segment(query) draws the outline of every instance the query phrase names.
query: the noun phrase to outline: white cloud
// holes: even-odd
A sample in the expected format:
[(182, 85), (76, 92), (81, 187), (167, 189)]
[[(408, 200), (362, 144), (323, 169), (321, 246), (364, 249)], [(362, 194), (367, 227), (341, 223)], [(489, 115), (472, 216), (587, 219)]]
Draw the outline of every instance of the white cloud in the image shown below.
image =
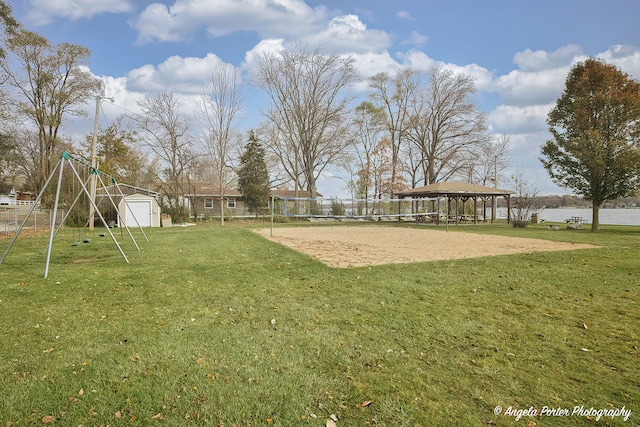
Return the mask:
[(427, 36), (421, 34), (414, 30), (412, 32), (410, 37), (402, 41), (401, 44), (405, 45), (408, 44), (419, 46), (421, 46), (427, 43), (429, 39)]
[(549, 112), (553, 107), (555, 103), (550, 103), (552, 104), (523, 106), (501, 105), (497, 107), (489, 113), (488, 118), (492, 130), (498, 133), (511, 134), (521, 134), (535, 132), (546, 132), (548, 127), (546, 123), (547, 116)]
[(532, 72), (526, 72), (515, 70), (505, 75), (500, 76), (494, 83), (493, 88), (501, 97), (504, 103), (512, 105), (526, 106), (527, 105), (545, 104), (555, 100), (559, 97), (563, 89), (565, 80), (570, 67), (566, 67)]
[(218, 0), (214, 2), (207, 0), (176, 0), (172, 6), (156, 3), (149, 5), (131, 25), (139, 32), (138, 43), (144, 43), (152, 41), (173, 42), (185, 41), (195, 36), (198, 30), (205, 29), (212, 38), (242, 31), (254, 32), (264, 39), (280, 39), (320, 46), (328, 50), (343, 53), (378, 51), (388, 48), (392, 42), (391, 36), (384, 31), (368, 29), (358, 16), (354, 14), (330, 16), (325, 7), (312, 8), (300, 0)]
[(416, 19), (408, 12), (403, 10), (396, 12), (396, 15), (398, 18), (408, 20), (413, 21)]
[(346, 15), (333, 18), (327, 25), (326, 29), (316, 34), (311, 34), (303, 39), (310, 44), (321, 46), (328, 50), (340, 52), (357, 53), (381, 51), (387, 48), (391, 45), (391, 38), (386, 32), (378, 30), (369, 30), (363, 22), (355, 15)]
[(211, 36), (220, 36), (239, 31), (251, 31), (267, 38), (289, 37), (312, 33), (321, 29), (326, 21), (326, 11), (325, 7), (310, 8), (303, 0), (218, 0), (214, 2), (207, 0), (176, 0), (173, 5), (168, 6), (160, 3), (154, 3), (146, 7), (132, 26), (139, 31), (138, 41), (143, 43), (155, 40), (162, 41), (181, 41), (189, 39), (198, 29), (205, 28)]
[(261, 41), (252, 49), (246, 52), (243, 67), (249, 70), (253, 69), (255, 62), (259, 56), (268, 53), (276, 53), (282, 51), (284, 48), (284, 39), (266, 39)]
[(632, 77), (636, 79), (640, 79), (640, 48), (638, 47), (627, 45), (616, 45), (611, 47), (606, 51), (597, 55), (596, 56), (604, 60), (608, 63), (617, 66), (623, 71), (627, 73)]
[(437, 65), (450, 70), (455, 73), (462, 73), (474, 79), (475, 86), (478, 91), (485, 91), (492, 87), (494, 76), (492, 72), (476, 64), (470, 64), (462, 66), (455, 64), (441, 62), (430, 57), (421, 50), (412, 49), (405, 53), (399, 53), (398, 57), (401, 61), (402, 67), (408, 67), (420, 71), (427, 72), (432, 68)]
[(352, 86), (355, 91), (360, 92), (366, 92), (368, 89), (368, 79), (374, 75), (382, 72), (386, 72), (392, 75), (396, 73), (401, 66), (397, 61), (393, 59), (387, 51), (380, 53), (369, 53), (353, 54), (352, 56), (354, 60), (354, 67), (361, 79)]
[(537, 192), (541, 195), (558, 194), (565, 194), (568, 190), (559, 188), (550, 178), (540, 162), (541, 152), (541, 147), (550, 136), (547, 132), (533, 132), (529, 133), (511, 135), (508, 155), (510, 158), (510, 166), (498, 176), (503, 180), (497, 184), (500, 188), (513, 189), (514, 185), (514, 178), (517, 173), (521, 173), (526, 180), (536, 187)]
[(128, 82), (126, 77), (122, 77), (116, 78), (108, 76), (101, 76), (100, 79), (103, 85), (105, 97), (113, 99), (113, 103), (109, 102), (102, 102), (102, 109), (108, 114), (104, 114), (108, 117), (116, 117), (121, 114), (138, 111), (137, 101), (143, 98), (144, 94), (130, 91), (128, 87)]
[(52, 22), (55, 18), (60, 17), (67, 18), (73, 20), (84, 19), (88, 19), (98, 14), (105, 13), (128, 13), (133, 11), (133, 6), (129, 0), (30, 0), (30, 7), (26, 18), (27, 22), (37, 25), (46, 25)]
[(218, 64), (222, 62), (220, 58), (215, 55), (210, 53), (203, 58), (172, 56), (157, 66), (149, 65), (145, 65), (130, 71), (127, 75), (127, 89), (136, 92), (155, 92), (165, 89), (178, 93), (189, 94), (201, 94), (203, 85), (209, 77), (212, 69)]
[[(526, 50), (515, 55), (514, 61), (520, 68), (498, 78), (494, 82), (492, 90), (498, 93), (505, 104), (522, 106), (544, 104), (554, 102), (562, 93), (567, 75), (573, 66), (578, 62), (586, 59), (581, 47), (574, 45), (568, 45), (551, 52)], [(640, 77), (640, 48), (632, 46), (616, 45), (603, 52), (593, 55), (611, 64), (617, 66), (635, 78)]]
[(571, 44), (560, 48), (553, 52), (548, 52), (540, 50), (534, 51), (528, 49), (522, 52), (519, 52), (514, 55), (514, 61), (518, 66), (520, 70), (528, 72), (533, 72), (564, 67), (572, 63), (575, 58), (582, 56), (582, 47)]

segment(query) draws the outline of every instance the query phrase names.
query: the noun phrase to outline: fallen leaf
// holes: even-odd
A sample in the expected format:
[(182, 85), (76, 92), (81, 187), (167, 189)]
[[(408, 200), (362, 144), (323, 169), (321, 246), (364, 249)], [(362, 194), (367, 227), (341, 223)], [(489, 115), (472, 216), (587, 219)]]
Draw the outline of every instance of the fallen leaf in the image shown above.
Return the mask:
[(584, 323), (583, 324), (584, 329), (589, 329), (587, 325)]
[(580, 350), (584, 352), (589, 352), (592, 351), (586, 348), (581, 348)]
[(49, 353), (54, 351), (54, 348), (50, 348), (46, 350), (43, 350), (43, 353)]
[(330, 417), (330, 419), (334, 421), (334, 422), (338, 422), (338, 419), (336, 415), (335, 414), (331, 414)]
[(152, 419), (157, 420), (162, 420), (163, 418), (162, 414), (160, 413), (157, 414), (151, 417)]
[(84, 390), (82, 389), (81, 388), (78, 392), (78, 395), (81, 396), (84, 394)]
[(115, 411), (114, 418), (116, 419), (120, 419), (122, 415), (121, 412), (122, 411), (117, 411), (116, 413)]
[(205, 362), (205, 358), (203, 357), (198, 358), (196, 361), (198, 364), (201, 364)]
[(337, 424), (332, 420), (330, 419), (326, 421), (326, 427), (337, 427)]
[(368, 400), (364, 402), (359, 406), (364, 407), (366, 407), (371, 405), (374, 402), (370, 400)]
[(41, 420), (42, 422), (43, 423), (54, 423), (55, 421), (55, 417), (50, 415), (46, 415), (48, 416), (43, 416)]
[(274, 422), (273, 418), (267, 418), (267, 423), (269, 424), (273, 424), (273, 420)]

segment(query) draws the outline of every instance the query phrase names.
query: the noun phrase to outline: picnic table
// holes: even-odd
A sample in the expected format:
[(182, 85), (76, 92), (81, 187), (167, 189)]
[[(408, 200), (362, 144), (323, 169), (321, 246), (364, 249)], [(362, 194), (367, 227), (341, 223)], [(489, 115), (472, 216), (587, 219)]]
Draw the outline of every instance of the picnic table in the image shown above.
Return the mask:
[(567, 223), (582, 224), (586, 224), (589, 222), (582, 217), (572, 216), (574, 217), (572, 217), (565, 219), (566, 224)]

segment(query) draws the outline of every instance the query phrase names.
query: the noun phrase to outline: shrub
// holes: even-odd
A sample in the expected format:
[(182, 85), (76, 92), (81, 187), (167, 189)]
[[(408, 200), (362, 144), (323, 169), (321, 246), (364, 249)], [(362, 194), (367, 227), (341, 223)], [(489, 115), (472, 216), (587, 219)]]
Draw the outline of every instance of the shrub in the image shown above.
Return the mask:
[(333, 216), (344, 216), (345, 212), (345, 208), (343, 203), (341, 201), (333, 200), (331, 203), (331, 207), (330, 214)]

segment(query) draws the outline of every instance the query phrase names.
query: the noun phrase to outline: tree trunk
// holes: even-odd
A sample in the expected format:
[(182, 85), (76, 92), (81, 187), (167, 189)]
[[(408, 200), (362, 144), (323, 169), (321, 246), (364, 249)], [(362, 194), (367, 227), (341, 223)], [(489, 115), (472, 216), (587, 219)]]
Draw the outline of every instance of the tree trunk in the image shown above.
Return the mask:
[(224, 214), (225, 200), (224, 194), (221, 194), (220, 201), (220, 225), (223, 226), (224, 226), (225, 220)]
[(592, 219), (591, 232), (596, 232), (598, 231), (599, 221), (599, 213), (600, 203), (596, 203), (594, 200), (592, 210)]

